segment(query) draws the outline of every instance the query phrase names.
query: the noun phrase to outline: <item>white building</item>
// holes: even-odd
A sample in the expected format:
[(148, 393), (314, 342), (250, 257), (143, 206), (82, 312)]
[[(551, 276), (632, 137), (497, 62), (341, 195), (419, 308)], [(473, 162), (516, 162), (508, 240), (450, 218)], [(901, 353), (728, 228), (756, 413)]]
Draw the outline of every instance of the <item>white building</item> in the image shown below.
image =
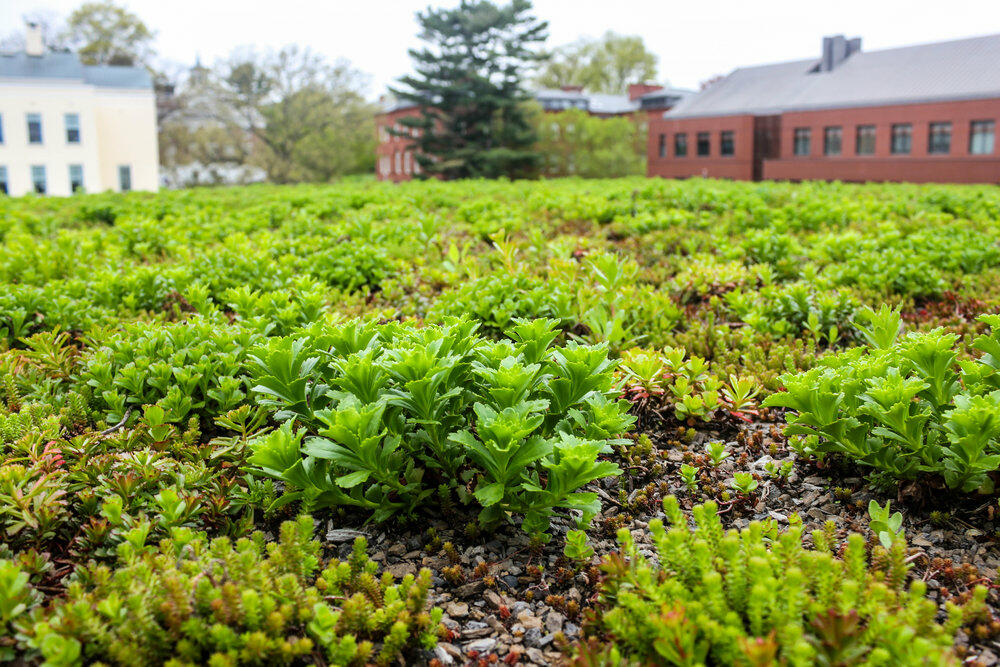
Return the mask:
[(41, 194), (68, 195), (79, 188), (89, 192), (141, 190), (156, 190), (158, 186), (158, 151), (155, 97), (151, 78), (145, 69), (137, 67), (83, 65), (74, 53), (46, 51), (38, 28), (29, 26), (24, 53), (0, 54), (0, 191), (16, 196), (34, 192)]

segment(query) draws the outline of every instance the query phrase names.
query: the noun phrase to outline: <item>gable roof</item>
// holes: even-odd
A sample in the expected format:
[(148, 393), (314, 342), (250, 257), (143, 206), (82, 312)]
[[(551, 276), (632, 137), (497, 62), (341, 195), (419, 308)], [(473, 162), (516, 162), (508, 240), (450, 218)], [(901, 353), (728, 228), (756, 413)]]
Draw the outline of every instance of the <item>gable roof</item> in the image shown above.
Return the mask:
[(68, 52), (48, 52), (41, 56), (29, 56), (22, 52), (0, 55), (0, 78), (38, 79), (55, 80), (70, 80), (100, 87), (138, 89), (152, 89), (152, 80), (147, 70), (143, 67), (104, 65), (83, 65), (76, 54)]
[(764, 115), (799, 110), (877, 106), (935, 101), (1000, 97), (1000, 34), (981, 37), (875, 51), (853, 53), (831, 71), (815, 71), (820, 62), (818, 58), (736, 69), (728, 76), (682, 102), (664, 114), (665, 118), (699, 117), (744, 114)]

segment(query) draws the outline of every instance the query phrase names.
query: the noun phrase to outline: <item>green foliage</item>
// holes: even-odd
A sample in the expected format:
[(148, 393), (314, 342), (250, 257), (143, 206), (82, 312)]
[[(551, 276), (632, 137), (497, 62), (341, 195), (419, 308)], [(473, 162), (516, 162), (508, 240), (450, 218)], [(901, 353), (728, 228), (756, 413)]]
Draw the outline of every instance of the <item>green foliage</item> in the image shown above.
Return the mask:
[[(883, 665), (958, 664), (950, 646), (960, 625), (975, 618), (981, 612), (987, 589), (979, 585), (965, 606), (950, 604), (946, 622), (935, 621), (936, 604), (924, 597), (927, 585), (918, 579), (903, 589), (906, 565), (884, 551), (867, 558), (864, 539), (856, 534), (848, 537), (841, 558), (820, 530), (813, 533), (813, 548), (804, 547), (801, 522), (792, 516), (789, 530), (780, 533), (774, 521), (754, 522), (740, 531), (724, 531), (713, 502), (694, 507), (696, 527), (691, 530), (674, 497), (663, 502), (670, 530), (657, 519), (648, 525), (659, 561), (655, 566), (641, 555), (628, 530), (618, 531), (622, 552), (606, 557), (597, 613), (590, 632), (610, 646), (584, 645), (581, 664), (593, 653), (611, 651), (632, 663), (681, 665), (712, 664), (879, 664)], [(892, 550), (905, 553), (901, 537)]]
[(646, 158), (646, 131), (638, 118), (621, 117), (603, 118), (593, 116), (583, 110), (575, 109), (552, 113), (539, 109), (535, 110), (532, 119), (538, 141), (536, 148), (542, 155), (541, 173), (549, 178), (571, 176), (590, 178), (629, 176), (644, 173)]
[(871, 500), (868, 507), (868, 513), (870, 518), (869, 527), (886, 549), (891, 549), (894, 542), (903, 537), (902, 524), (903, 518), (901, 512), (890, 513), (890, 504), (888, 500), (883, 508), (875, 500)]
[[(432, 494), (442, 483), (457, 490), (463, 501), (480, 504), (480, 523), (489, 528), (511, 516), (523, 516), (522, 528), (530, 533), (546, 531), (550, 516), (558, 509), (581, 511), (584, 524), (601, 509), (596, 493), (577, 490), (596, 479), (621, 473), (616, 464), (597, 460), (633, 423), (612, 388), (614, 365), (603, 346), (570, 345), (552, 348), (556, 320), (521, 320), (507, 332), (511, 339), (495, 342), (475, 336), (476, 325), (466, 320), (450, 320), (440, 326), (421, 328), (396, 324), (376, 325), (356, 320), (333, 330), (316, 330), (312, 338), (276, 339), (254, 359), (255, 390), (262, 404), (276, 411), (276, 417), (304, 425), (295, 431), (289, 421), (280, 429), (253, 441), (251, 463), (261, 472), (284, 481), (294, 490), (280, 501), (304, 500), (311, 506), (354, 506), (381, 522), (397, 514), (408, 516), (434, 500)], [(477, 480), (472, 497), (464, 496), (465, 483)]]
[(536, 78), (536, 84), (541, 87), (558, 89), (567, 86), (580, 86), (589, 91), (621, 95), (626, 93), (629, 84), (654, 82), (657, 77), (656, 56), (647, 49), (641, 37), (621, 35), (608, 31), (599, 39), (583, 39), (555, 50), (546, 62)]
[(789, 435), (817, 436), (813, 451), (837, 453), (904, 480), (930, 473), (941, 477), (948, 487), (967, 492), (989, 492), (994, 488), (990, 473), (1000, 468), (1000, 378), (994, 353), (1000, 351), (1000, 321), (994, 316), (982, 316), (992, 330), (975, 338), (971, 347), (987, 353), (978, 359), (958, 360), (957, 336), (938, 329), (924, 333), (913, 332), (890, 344), (898, 331), (899, 315), (884, 309), (868, 316), (872, 323), (864, 335), (879, 347), (858, 348), (822, 359), (818, 367), (801, 374), (782, 376), (787, 391), (767, 398), (765, 405), (792, 408), (786, 431)]
[(190, 529), (176, 528), (156, 547), (146, 546), (141, 538), (118, 547), (118, 566), (92, 565), (81, 569), (66, 593), (66, 599), (51, 609), (16, 623), (22, 644), (51, 665), (96, 661), (122, 665), (158, 663), (171, 660), (179, 664), (230, 664), (289, 663), (322, 657), (331, 664), (392, 663), (402, 654), (434, 646), (442, 611), (426, 609), (430, 576), (428, 569), (397, 582), (387, 573), (377, 578), (377, 565), (366, 556), (366, 542), (359, 537), (348, 562), (332, 561), (321, 569), (320, 544), (312, 539), (313, 521), (308, 517), (282, 524), (279, 541), (265, 545), (262, 533), (233, 542), (222, 537), (211, 541)]
[(594, 555), (595, 551), (587, 542), (587, 537), (585, 532), (581, 530), (569, 530), (566, 535), (566, 542), (563, 553), (569, 560), (579, 564), (587, 564)]

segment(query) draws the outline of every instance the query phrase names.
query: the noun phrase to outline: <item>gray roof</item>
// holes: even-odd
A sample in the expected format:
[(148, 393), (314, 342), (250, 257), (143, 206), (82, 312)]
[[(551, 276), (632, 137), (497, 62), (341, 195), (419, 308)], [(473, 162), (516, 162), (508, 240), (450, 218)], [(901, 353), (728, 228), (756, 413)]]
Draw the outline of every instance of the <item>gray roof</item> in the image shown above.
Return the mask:
[(82, 64), (76, 54), (67, 52), (48, 52), (41, 56), (29, 56), (21, 52), (0, 55), (0, 78), (52, 79), (63, 80), (73, 80), (100, 87), (139, 89), (152, 89), (152, 80), (147, 70), (141, 67), (102, 65), (91, 66)]
[[(642, 100), (666, 97), (684, 98), (693, 94), (691, 90), (676, 88), (664, 88), (644, 94), (633, 100), (629, 99), (628, 95), (616, 94), (590, 93), (585, 91), (554, 89), (540, 89), (531, 93), (534, 99), (540, 102), (566, 102), (591, 113), (612, 114), (622, 114), (637, 111), (641, 108)], [(383, 102), (383, 114), (418, 106), (412, 102), (390, 99)]]
[(966, 39), (852, 54), (830, 71), (814, 71), (819, 63), (818, 58), (738, 69), (699, 93), (689, 97), (663, 115), (667, 118), (717, 116), (741, 114), (772, 114), (786, 111), (873, 106), (934, 101), (1000, 97), (1000, 34)]

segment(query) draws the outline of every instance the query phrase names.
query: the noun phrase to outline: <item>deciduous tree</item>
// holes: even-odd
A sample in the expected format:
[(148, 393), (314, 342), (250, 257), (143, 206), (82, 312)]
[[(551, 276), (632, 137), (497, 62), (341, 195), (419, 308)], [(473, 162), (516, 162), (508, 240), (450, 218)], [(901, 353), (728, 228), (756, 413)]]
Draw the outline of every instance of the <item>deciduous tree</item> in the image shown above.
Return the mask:
[(76, 51), (85, 64), (138, 65), (148, 65), (153, 54), (151, 43), (155, 35), (137, 15), (109, 0), (98, 2), (86, 2), (75, 10), (69, 17), (64, 37), (67, 44)]
[(600, 39), (585, 39), (556, 50), (548, 60), (535, 80), (540, 87), (557, 88), (565, 86), (581, 86), (590, 92), (621, 93), (631, 84), (654, 81), (657, 76), (657, 57), (647, 49), (641, 37), (620, 35), (609, 31)]

